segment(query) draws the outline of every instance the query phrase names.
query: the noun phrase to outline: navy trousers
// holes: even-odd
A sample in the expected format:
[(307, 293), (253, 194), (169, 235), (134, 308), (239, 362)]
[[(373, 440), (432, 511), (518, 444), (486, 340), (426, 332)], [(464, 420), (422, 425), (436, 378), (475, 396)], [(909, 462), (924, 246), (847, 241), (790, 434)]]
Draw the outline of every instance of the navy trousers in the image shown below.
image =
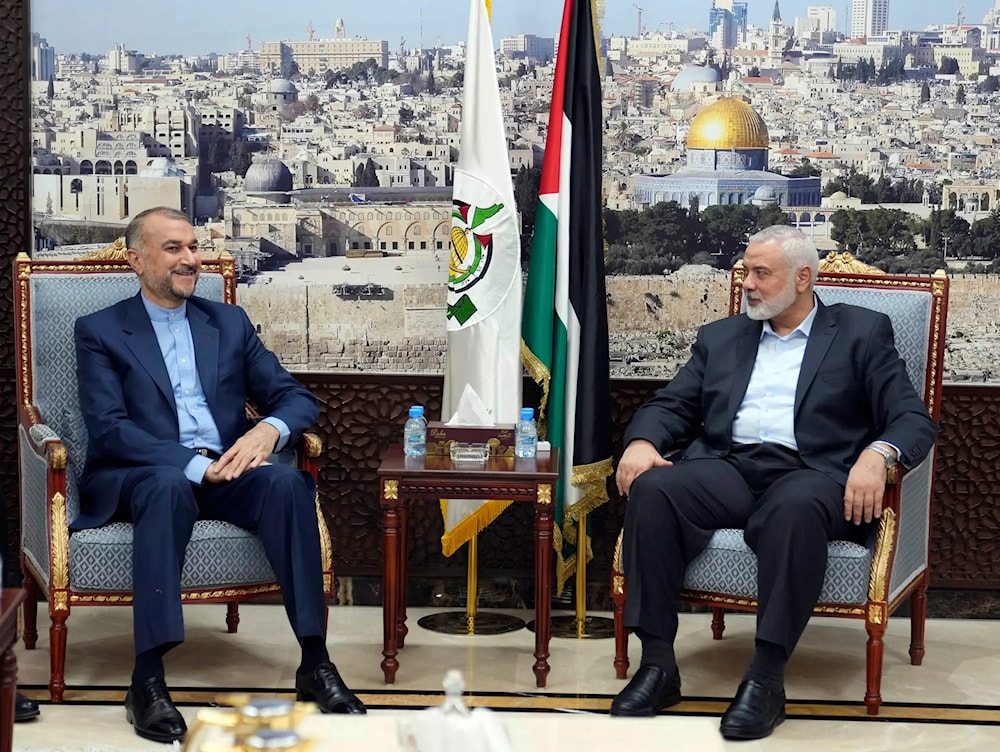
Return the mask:
[(744, 541), (758, 555), (758, 587), (757, 638), (783, 646), (790, 656), (818, 600), (825, 576), (828, 541), (838, 539), (862, 539), (870, 526), (857, 527), (843, 518), (844, 487), (824, 474), (806, 467), (795, 452), (775, 444), (737, 446), (725, 459), (678, 460), (673, 466), (650, 469), (636, 478), (631, 486), (624, 527), (623, 560), (628, 591), (624, 615), (625, 625), (673, 643), (678, 625), (677, 611), (686, 568), (706, 547), (715, 530), (725, 528), (744, 529)]
[(115, 519), (133, 522), (133, 581), (134, 645), (136, 654), (164, 644), (179, 644), (184, 638), (180, 583), (185, 553), (195, 521), (202, 519), (223, 520), (257, 533), (281, 587), (284, 605), (296, 638), (324, 635), (325, 598), (323, 589), (321, 552), (315, 505), (315, 486), (311, 475), (287, 465), (265, 465), (249, 471), (229, 483), (193, 485), (180, 469), (172, 467), (139, 467), (102, 471), (126, 474)]

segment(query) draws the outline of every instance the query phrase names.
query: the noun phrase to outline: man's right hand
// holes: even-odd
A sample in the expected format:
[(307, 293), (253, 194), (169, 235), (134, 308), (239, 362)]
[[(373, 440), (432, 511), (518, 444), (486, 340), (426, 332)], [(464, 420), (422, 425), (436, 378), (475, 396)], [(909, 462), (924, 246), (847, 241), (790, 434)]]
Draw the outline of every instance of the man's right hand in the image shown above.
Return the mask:
[(631, 485), (637, 476), (654, 467), (663, 467), (672, 466), (672, 462), (665, 460), (654, 445), (650, 442), (645, 440), (634, 440), (626, 448), (619, 463), (616, 478), (619, 493), (624, 496), (628, 495)]

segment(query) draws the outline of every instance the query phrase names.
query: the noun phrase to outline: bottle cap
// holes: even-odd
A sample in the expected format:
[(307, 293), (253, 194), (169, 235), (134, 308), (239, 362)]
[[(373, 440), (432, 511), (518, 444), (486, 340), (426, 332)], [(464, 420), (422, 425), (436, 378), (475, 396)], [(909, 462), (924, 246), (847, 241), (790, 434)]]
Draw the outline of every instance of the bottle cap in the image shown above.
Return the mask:
[(520, 420), (532, 420), (534, 417), (534, 409), (531, 407), (522, 407), (520, 413)]
[(409, 407), (409, 417), (413, 418), (422, 417), (423, 415), (423, 406), (417, 405)]

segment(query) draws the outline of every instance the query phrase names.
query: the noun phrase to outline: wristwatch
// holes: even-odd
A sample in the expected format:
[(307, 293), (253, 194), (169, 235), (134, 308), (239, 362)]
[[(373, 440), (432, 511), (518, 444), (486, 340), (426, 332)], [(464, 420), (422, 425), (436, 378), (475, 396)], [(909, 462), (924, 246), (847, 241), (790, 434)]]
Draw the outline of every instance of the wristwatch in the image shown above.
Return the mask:
[(894, 452), (882, 444), (877, 442), (874, 442), (866, 446), (867, 449), (877, 453), (882, 456), (885, 462), (885, 466), (887, 470), (897, 464), (897, 458)]

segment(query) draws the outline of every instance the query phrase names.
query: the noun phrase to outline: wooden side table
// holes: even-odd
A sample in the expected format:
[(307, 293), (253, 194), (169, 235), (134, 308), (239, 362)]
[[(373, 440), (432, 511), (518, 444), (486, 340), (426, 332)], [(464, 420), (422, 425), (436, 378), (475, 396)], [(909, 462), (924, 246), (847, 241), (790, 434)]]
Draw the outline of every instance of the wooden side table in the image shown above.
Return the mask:
[(0, 597), (0, 650), (3, 654), (0, 658), (0, 752), (11, 752), (12, 748), (16, 684), (17, 665), (14, 648), (17, 638), (17, 610), (25, 598), (25, 590), (18, 588), (3, 588)]
[(535, 661), (533, 668), (537, 687), (545, 687), (550, 668), (548, 662), (551, 631), (550, 608), (553, 549), (554, 490), (558, 475), (558, 451), (540, 452), (535, 458), (491, 457), (480, 468), (456, 467), (448, 456), (405, 457), (400, 444), (389, 446), (378, 469), (382, 512), (384, 656), (381, 666), (387, 684), (393, 684), (398, 667), (397, 652), (403, 648), (408, 630), (406, 626), (407, 536), (409, 503), (426, 499), (435, 503), (442, 499), (500, 499), (534, 504), (535, 596)]

